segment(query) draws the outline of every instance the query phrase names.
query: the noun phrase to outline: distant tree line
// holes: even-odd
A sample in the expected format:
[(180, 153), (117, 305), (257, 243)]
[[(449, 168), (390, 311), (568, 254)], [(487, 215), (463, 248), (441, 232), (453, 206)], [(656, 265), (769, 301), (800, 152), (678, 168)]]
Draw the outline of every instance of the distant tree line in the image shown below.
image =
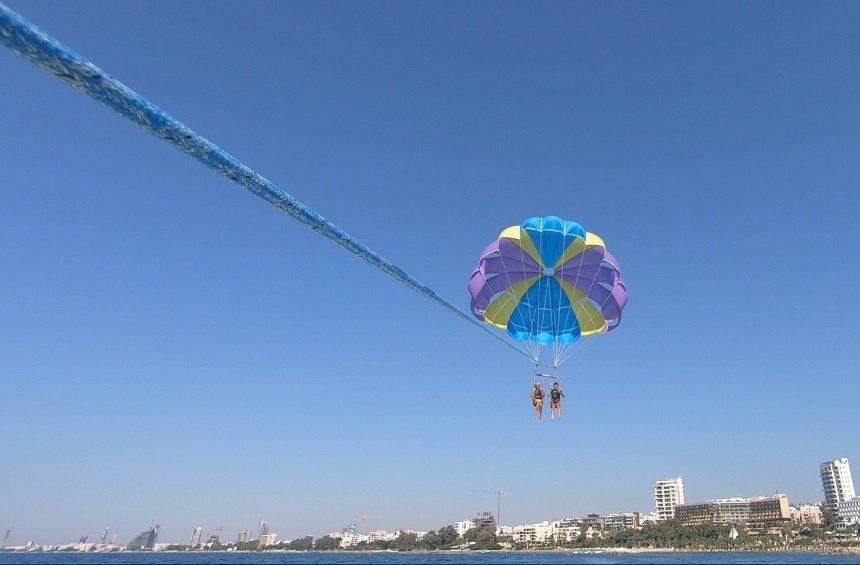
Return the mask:
[[(832, 527), (811, 525), (795, 526), (787, 524), (765, 533), (752, 534), (739, 527), (737, 539), (730, 538), (731, 526), (719, 524), (696, 526), (685, 526), (676, 520), (658, 522), (650, 522), (638, 529), (605, 530), (590, 538), (584, 532), (570, 542), (550, 539), (545, 543), (511, 543), (510, 536), (497, 536), (495, 526), (476, 527), (469, 530), (461, 538), (451, 526), (428, 532), (421, 540), (413, 533), (402, 533), (394, 540), (363, 541), (346, 549), (353, 551), (378, 551), (383, 550), (407, 552), (412, 551), (445, 550), (460, 547), (475, 550), (501, 550), (504, 543), (516, 550), (540, 547), (595, 548), (665, 548), (688, 549), (723, 549), (772, 546), (788, 544), (800, 546), (822, 544), (832, 537)], [(259, 541), (208, 544), (195, 549), (213, 551), (257, 551), (280, 550), (305, 551), (340, 551), (341, 537), (327, 536), (316, 539), (309, 536), (260, 548)], [(171, 545), (167, 550), (184, 551), (194, 549), (187, 545)]]

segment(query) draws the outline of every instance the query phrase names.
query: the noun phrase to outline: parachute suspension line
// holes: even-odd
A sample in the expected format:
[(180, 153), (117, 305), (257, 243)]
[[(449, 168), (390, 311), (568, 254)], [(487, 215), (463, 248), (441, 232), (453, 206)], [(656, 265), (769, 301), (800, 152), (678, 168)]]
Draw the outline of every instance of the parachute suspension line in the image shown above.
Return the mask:
[[(541, 328), (543, 320), (544, 298), (542, 290), (541, 279), (544, 275), (542, 271), (538, 281), (537, 303), (533, 309), (533, 314), (530, 321), (532, 325), (530, 329), (530, 334), (536, 336)], [(542, 217), (540, 221), (541, 229), (538, 248), (538, 253), (541, 264), (543, 261), (543, 235), (544, 221)], [(542, 345), (536, 341), (535, 346), (538, 352), (538, 357), (540, 357), (541, 349)]]
[[(540, 355), (539, 346), (532, 341), (530, 337), (523, 341), (531, 356), (536, 365), (539, 364)], [(521, 255), (521, 264), (525, 265), (526, 262), (525, 257), (525, 253), (520, 243), (517, 246)], [(527, 300), (526, 304), (530, 306), (528, 299), (528, 288), (521, 299)], [(520, 226), (520, 237), (522, 240), (524, 230)], [(530, 316), (533, 316), (533, 309), (529, 308), (530, 312)], [(526, 232), (524, 237), (530, 237)], [(539, 276), (537, 284), (539, 284)]]
[[(510, 293), (511, 299), (512, 300), (516, 301), (516, 297), (512, 291), (513, 285), (502, 254), (502, 243), (500, 239), (498, 247), (499, 259), (507, 279), (508, 285), (507, 289), (504, 293)], [(528, 342), (530, 340), (525, 340), (524, 343), (523, 348), (517, 347), (516, 348), (531, 358), (537, 363), (537, 358), (535, 357), (535, 353), (530, 346)], [(522, 255), (522, 250), (520, 247), (520, 251)], [(506, 343), (510, 343), (507, 340)]]
[(579, 339), (576, 343), (569, 346), (560, 359), (559, 364), (560, 365), (566, 362), (570, 359), (575, 355), (581, 355), (584, 350), (592, 346), (592, 343), (596, 340), (590, 339), (587, 339), (580, 343)]
[[(558, 368), (560, 357), (560, 353), (563, 349), (564, 344), (560, 343), (556, 340), (553, 341), (553, 367)], [(557, 277), (558, 279), (559, 293), (558, 300), (559, 306), (562, 302), (562, 296), (564, 292), (562, 283), (563, 279), (564, 268), (566, 261), (559, 266), (561, 267), (560, 272)], [(561, 327), (561, 314), (562, 308), (556, 308), (556, 313), (559, 319), (558, 324)], [(561, 257), (563, 260), (567, 246), (566, 242), (562, 248), (562, 253)], [(563, 231), (563, 242), (565, 242), (566, 233)], [(575, 239), (570, 244), (575, 244)], [(571, 303), (571, 309), (573, 306)]]
[[(587, 290), (584, 294), (583, 303), (589, 300), (588, 298), (599, 275), (603, 261), (602, 259), (596, 266), (592, 280)], [(595, 322), (589, 310), (583, 308), (583, 310), (588, 317), (593, 326)], [(571, 351), (567, 358), (573, 356), (573, 351)], [(602, 307), (602, 304), (597, 310), (599, 312)], [(579, 271), (577, 275), (577, 281), (579, 278)], [(599, 322), (603, 323), (602, 318)], [(583, 255), (584, 257), (585, 249), (583, 251)], [(588, 340), (589, 344), (592, 340)], [(605, 254), (605, 247), (604, 252)]]
[[(558, 366), (560, 357), (564, 344), (558, 341), (558, 331), (562, 326), (561, 313), (563, 309), (561, 306), (561, 298), (564, 293), (562, 285), (564, 270), (564, 263), (562, 263), (560, 272), (554, 274), (557, 279), (558, 287), (558, 307), (553, 310), (553, 330), (552, 353), (552, 365), (554, 369)], [(560, 259), (564, 259), (564, 253), (567, 248), (567, 240), (565, 231), (562, 231), (562, 246)]]
[[(591, 283), (589, 287), (588, 292), (586, 292), (586, 297), (590, 294), (591, 290), (596, 282), (599, 275), (600, 267), (604, 261), (601, 261), (598, 265)], [(576, 348), (571, 348), (571, 349), (562, 362), (567, 361), (577, 351), (581, 351), (584, 345), (581, 345)], [(602, 311), (602, 308), (612, 295), (610, 292), (596, 308), (598, 312)], [(590, 344), (594, 340), (588, 340), (587, 343)]]
[[(582, 330), (580, 326), (580, 336), (575, 342), (568, 344), (562, 348), (562, 355), (565, 361), (571, 356), (575, 348), (582, 346), (578, 343), (583, 339), (581, 334)], [(581, 275), (581, 269), (585, 256), (587, 248), (585, 244), (587, 237), (587, 232), (583, 238), (583, 248), (579, 255), (580, 258), (577, 267), (577, 272), (573, 286), (576, 288)], [(571, 304), (572, 315), (576, 315), (574, 310), (577, 305), (582, 305), (583, 301), (587, 301), (588, 293), (585, 293), (582, 299), (581, 299), (575, 304)], [(587, 310), (583, 306), (582, 311), (587, 313)], [(559, 364), (564, 361), (560, 360)], [(590, 316), (589, 317), (589, 321), (591, 321)]]
[(486, 332), (523, 355), (529, 356), (520, 349), (407, 273), (379, 255), (310, 208), (302, 203), (219, 147), (201, 136), (125, 85), (109, 76), (105, 72), (41, 30), (0, 2), (0, 43), (29, 61), (110, 108), (122, 116), (272, 205), (425, 297)]

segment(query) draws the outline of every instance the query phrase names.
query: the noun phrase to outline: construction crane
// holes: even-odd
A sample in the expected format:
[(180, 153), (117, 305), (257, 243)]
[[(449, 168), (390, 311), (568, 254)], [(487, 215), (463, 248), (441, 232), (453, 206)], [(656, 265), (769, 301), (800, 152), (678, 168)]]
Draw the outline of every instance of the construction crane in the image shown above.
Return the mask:
[(378, 520), (382, 518), (380, 516), (370, 515), (363, 515), (358, 516), (358, 521), (360, 525), (359, 529), (359, 533), (366, 533), (366, 523), (370, 520)]
[(501, 501), (501, 497), (507, 494), (504, 490), (475, 490), (478, 492), (496, 495), (497, 499), (496, 525), (499, 529), (501, 526), (500, 515)]
[(239, 530), (235, 528), (226, 528), (220, 527), (215, 529), (216, 532), (218, 532), (218, 542), (222, 544), (222, 540), (223, 532), (227, 531), (228, 532), (238, 532)]

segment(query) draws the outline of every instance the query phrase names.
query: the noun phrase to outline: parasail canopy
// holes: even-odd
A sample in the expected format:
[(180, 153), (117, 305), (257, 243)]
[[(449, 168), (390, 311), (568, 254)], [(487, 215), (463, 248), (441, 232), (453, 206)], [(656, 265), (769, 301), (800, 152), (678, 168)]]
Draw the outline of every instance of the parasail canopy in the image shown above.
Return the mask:
[(529, 218), (520, 225), (507, 228), (482, 253), (478, 264), (469, 281), (472, 314), (478, 319), (497, 328), (506, 330), (509, 336), (522, 344), (537, 364), (546, 348), (552, 349), (552, 366), (556, 367), (572, 353), (572, 346), (582, 338), (608, 332), (618, 327), (628, 295), (618, 261), (608, 252), (602, 239), (584, 229), (580, 224), (553, 216)]

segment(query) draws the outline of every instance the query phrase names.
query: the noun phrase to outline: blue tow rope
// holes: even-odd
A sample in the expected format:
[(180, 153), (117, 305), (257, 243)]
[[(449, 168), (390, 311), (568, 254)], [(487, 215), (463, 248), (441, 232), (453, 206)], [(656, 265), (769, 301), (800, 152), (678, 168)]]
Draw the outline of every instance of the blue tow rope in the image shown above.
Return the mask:
[(152, 134), (188, 155), (294, 218), (328, 239), (341, 246), (410, 288), (478, 327), (524, 355), (529, 355), (401, 269), (379, 255), (310, 208), (299, 201), (219, 147), (201, 136), (140, 95), (42, 31), (0, 2), (0, 42), (29, 61), (110, 108)]

